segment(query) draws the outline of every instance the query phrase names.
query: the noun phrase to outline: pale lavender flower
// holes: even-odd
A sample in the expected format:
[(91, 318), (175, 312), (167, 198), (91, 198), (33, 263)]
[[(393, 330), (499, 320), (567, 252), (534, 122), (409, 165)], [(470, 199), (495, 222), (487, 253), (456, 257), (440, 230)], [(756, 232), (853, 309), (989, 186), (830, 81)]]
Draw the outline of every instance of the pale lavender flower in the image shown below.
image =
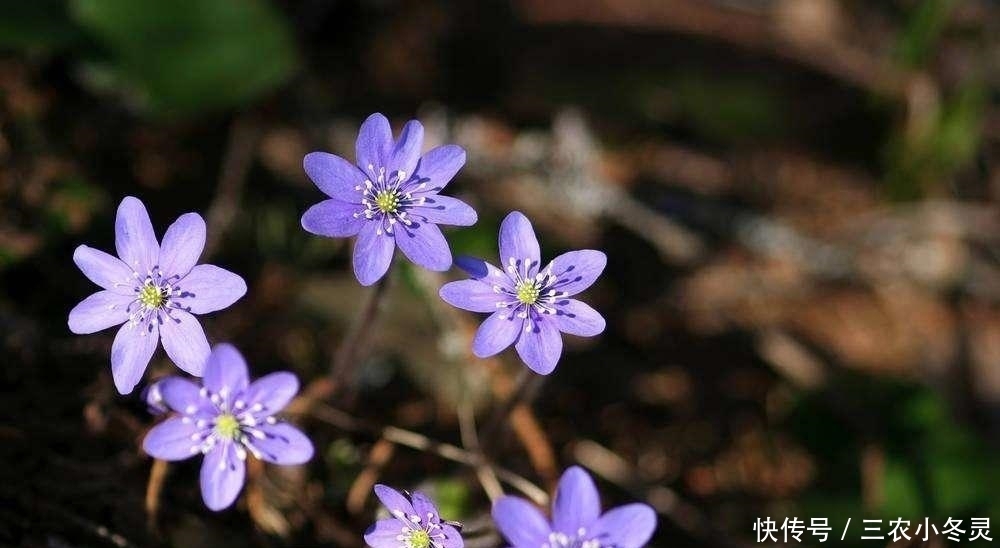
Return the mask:
[(465, 163), (465, 151), (455, 144), (436, 147), (422, 156), (423, 126), (414, 119), (405, 125), (398, 140), (394, 141), (388, 120), (378, 112), (368, 117), (361, 127), (356, 144), (356, 162), (352, 163), (338, 156), (322, 152), (314, 152), (305, 156), (303, 163), (306, 174), (329, 198), (309, 208), (302, 217), (301, 224), (310, 233), (330, 237), (357, 237), (353, 264), (356, 277), (364, 285), (372, 285), (386, 273), (397, 245), (409, 260), (430, 270), (445, 271), (452, 265), (452, 254), (438, 224), (467, 226), (476, 223), (477, 213), (469, 206), (456, 198), (438, 195)]
[(473, 342), (474, 355), (483, 358), (494, 355), (513, 344), (522, 360), (535, 372), (545, 375), (554, 371), (562, 351), (561, 332), (581, 336), (595, 336), (605, 329), (605, 319), (587, 304), (569, 297), (581, 292), (594, 283), (606, 265), (606, 254), (593, 250), (572, 251), (558, 256), (545, 267), (540, 269), (540, 248), (531, 224), (523, 214), (516, 211), (509, 214), (501, 223), (499, 239), (501, 269), (479, 259), (460, 257), (455, 263), (474, 278), (445, 284), (440, 291), (441, 298), (456, 307), (471, 311), (493, 313), (480, 325)]
[(71, 310), (67, 324), (73, 333), (90, 334), (122, 323), (111, 348), (112, 373), (118, 392), (129, 394), (139, 382), (159, 342), (174, 363), (188, 373), (199, 376), (210, 350), (204, 331), (194, 314), (204, 314), (228, 307), (246, 293), (246, 284), (240, 276), (216, 266), (207, 264), (196, 265), (205, 244), (206, 228), (203, 219), (196, 213), (183, 214), (167, 230), (160, 245), (157, 240), (146, 209), (138, 198), (126, 197), (118, 207), (115, 228), (117, 257), (81, 244), (75, 251), (73, 259), (84, 275), (103, 289), (91, 295)]
[(636, 503), (620, 506), (602, 514), (598, 492), (593, 481), (585, 471), (578, 467), (570, 467), (561, 477), (552, 508), (552, 522), (547, 521), (533, 504), (519, 497), (507, 496), (497, 501), (493, 507), (492, 514), (498, 529), (513, 548), (642, 548), (649, 540), (656, 529), (657, 519), (654, 510), (646, 504)]
[(448, 522), (442, 520), (433, 502), (423, 493), (415, 492), (409, 497), (387, 486), (379, 484), (374, 489), (377, 496), (393, 517), (379, 520), (368, 529), (364, 536), (365, 541), (371, 548), (461, 548), (465, 545), (458, 529)]
[(169, 377), (157, 383), (163, 403), (175, 414), (150, 430), (143, 442), (143, 449), (154, 458), (170, 461), (182, 460), (204, 453), (200, 477), (202, 496), (207, 507), (216, 511), (226, 508), (234, 502), (243, 486), (245, 475), (245, 462), (248, 454), (268, 462), (283, 465), (303, 464), (312, 458), (314, 451), (311, 441), (294, 426), (276, 419), (274, 415), (283, 409), (297, 393), (299, 384), (295, 375), (288, 372), (271, 373), (250, 384), (246, 362), (236, 348), (228, 344), (219, 344), (214, 347), (207, 361), (201, 386), (181, 377)]

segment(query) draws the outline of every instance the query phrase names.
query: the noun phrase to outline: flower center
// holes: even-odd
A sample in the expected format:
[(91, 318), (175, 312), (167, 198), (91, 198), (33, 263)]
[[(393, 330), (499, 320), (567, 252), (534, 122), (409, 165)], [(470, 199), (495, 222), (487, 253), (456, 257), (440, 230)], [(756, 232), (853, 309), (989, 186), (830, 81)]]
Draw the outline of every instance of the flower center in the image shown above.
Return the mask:
[(429, 533), (424, 530), (418, 530), (416, 531), (410, 532), (406, 540), (406, 544), (407, 548), (427, 548), (431, 542)]
[(523, 280), (517, 283), (515, 288), (516, 292), (516, 297), (518, 301), (524, 304), (529, 305), (535, 304), (538, 300), (541, 290), (538, 283), (533, 279), (526, 280)]
[(138, 299), (143, 306), (148, 309), (154, 309), (162, 307), (165, 304), (166, 296), (163, 290), (159, 287), (147, 281), (142, 287), (139, 292)]
[(375, 206), (383, 213), (392, 213), (396, 212), (399, 206), (400, 200), (399, 196), (395, 190), (382, 190), (377, 193), (375, 199)]
[(220, 437), (232, 440), (236, 438), (240, 431), (240, 422), (231, 414), (225, 413), (218, 416), (215, 425), (215, 431)]

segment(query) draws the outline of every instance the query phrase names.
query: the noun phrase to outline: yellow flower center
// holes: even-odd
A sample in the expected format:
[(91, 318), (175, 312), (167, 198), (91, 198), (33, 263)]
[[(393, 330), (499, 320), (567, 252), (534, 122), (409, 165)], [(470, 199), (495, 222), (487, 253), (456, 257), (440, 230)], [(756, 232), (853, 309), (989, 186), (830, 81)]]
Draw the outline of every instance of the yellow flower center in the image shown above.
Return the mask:
[(428, 533), (422, 529), (418, 531), (414, 531), (410, 533), (407, 539), (407, 548), (427, 548), (430, 544), (430, 537)]
[(145, 308), (152, 309), (159, 308), (166, 302), (166, 297), (161, 288), (148, 282), (139, 290), (138, 300)]
[(230, 440), (235, 439), (240, 431), (240, 422), (232, 415), (227, 413), (219, 416), (216, 421), (215, 427), (215, 431), (219, 436)]
[(384, 213), (394, 213), (398, 209), (399, 203), (399, 197), (395, 191), (387, 190), (383, 190), (378, 193), (375, 198), (375, 204), (380, 211)]
[(518, 283), (516, 287), (516, 296), (519, 302), (529, 305), (536, 303), (540, 294), (540, 288), (534, 280), (525, 280)]

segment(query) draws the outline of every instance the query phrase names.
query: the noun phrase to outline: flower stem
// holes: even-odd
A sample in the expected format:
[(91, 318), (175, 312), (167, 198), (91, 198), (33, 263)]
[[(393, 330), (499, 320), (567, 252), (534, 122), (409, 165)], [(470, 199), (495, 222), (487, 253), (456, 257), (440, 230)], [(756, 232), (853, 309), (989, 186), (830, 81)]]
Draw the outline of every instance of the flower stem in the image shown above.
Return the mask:
[(387, 292), (391, 270), (378, 281), (373, 289), (369, 294), (368, 299), (337, 351), (333, 360), (330, 373), (331, 378), (337, 387), (352, 386), (359, 361), (359, 350), (364, 345), (378, 314)]
[(387, 292), (391, 270), (376, 283), (365, 304), (336, 352), (332, 361), (329, 375), (314, 379), (290, 405), (289, 412), (303, 413), (318, 403), (329, 399), (340, 393), (345, 392), (345, 388), (353, 385), (360, 349), (366, 341), (366, 337), (374, 324), (379, 310)]
[(496, 445), (501, 434), (506, 420), (514, 409), (521, 404), (530, 404), (540, 389), (545, 377), (535, 374), (524, 367), (515, 379), (513, 387), (508, 396), (502, 403), (495, 407), (491, 415), (484, 425), (481, 436), (484, 445)]

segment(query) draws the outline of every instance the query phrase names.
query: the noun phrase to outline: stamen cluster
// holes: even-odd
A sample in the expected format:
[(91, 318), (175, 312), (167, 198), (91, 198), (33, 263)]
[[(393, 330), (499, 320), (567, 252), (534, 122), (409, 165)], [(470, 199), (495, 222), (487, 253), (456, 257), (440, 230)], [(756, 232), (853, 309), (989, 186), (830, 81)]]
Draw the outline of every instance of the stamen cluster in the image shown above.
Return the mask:
[(401, 510), (394, 510), (393, 515), (403, 523), (400, 534), (395, 538), (402, 543), (401, 548), (427, 548), (432, 546), (437, 548), (442, 546), (447, 537), (439, 518), (435, 513), (428, 512), (422, 517), (416, 514), (407, 515)]
[(189, 452), (193, 455), (208, 453), (221, 443), (233, 442), (237, 458), (245, 461), (248, 452), (258, 459), (262, 458), (262, 451), (255, 445), (256, 441), (266, 439), (266, 432), (259, 427), (263, 424), (272, 425), (277, 423), (275, 417), (267, 415), (261, 403), (248, 404), (244, 398), (233, 399), (228, 390), (213, 393), (207, 387), (202, 387), (199, 392), (201, 405), (191, 404), (184, 409), (184, 414), (181, 419), (184, 424), (193, 424), (197, 431), (191, 437), (192, 445)]
[(158, 266), (153, 266), (143, 277), (138, 271), (132, 271), (135, 299), (128, 304), (128, 319), (130, 324), (134, 326), (155, 320), (160, 324), (171, 315), (171, 308), (183, 309), (180, 303), (172, 300), (182, 296), (182, 290), (174, 284), (181, 278), (176, 274), (167, 276)]
[(512, 315), (525, 320), (524, 331), (531, 332), (534, 328), (534, 317), (532, 313), (543, 314), (556, 314), (555, 301), (568, 294), (555, 289), (559, 278), (553, 274), (551, 265), (544, 271), (531, 275), (532, 267), (538, 267), (538, 262), (528, 258), (519, 259), (510, 256), (506, 269), (511, 281), (510, 285), (493, 284), (493, 291), (508, 299), (497, 301), (496, 308), (508, 310), (500, 313), (500, 319), (506, 319)]
[(408, 179), (405, 171), (397, 170), (387, 174), (385, 167), (368, 164), (365, 173), (368, 177), (360, 184), (353, 188), (361, 194), (360, 202), (364, 208), (354, 213), (355, 218), (363, 217), (368, 220), (378, 221), (377, 235), (393, 234), (394, 224), (401, 223), (408, 226), (412, 225), (412, 220), (408, 217), (410, 207), (424, 205), (426, 197), (414, 197), (413, 193), (425, 188), (427, 183), (419, 183), (408, 189), (403, 188)]

